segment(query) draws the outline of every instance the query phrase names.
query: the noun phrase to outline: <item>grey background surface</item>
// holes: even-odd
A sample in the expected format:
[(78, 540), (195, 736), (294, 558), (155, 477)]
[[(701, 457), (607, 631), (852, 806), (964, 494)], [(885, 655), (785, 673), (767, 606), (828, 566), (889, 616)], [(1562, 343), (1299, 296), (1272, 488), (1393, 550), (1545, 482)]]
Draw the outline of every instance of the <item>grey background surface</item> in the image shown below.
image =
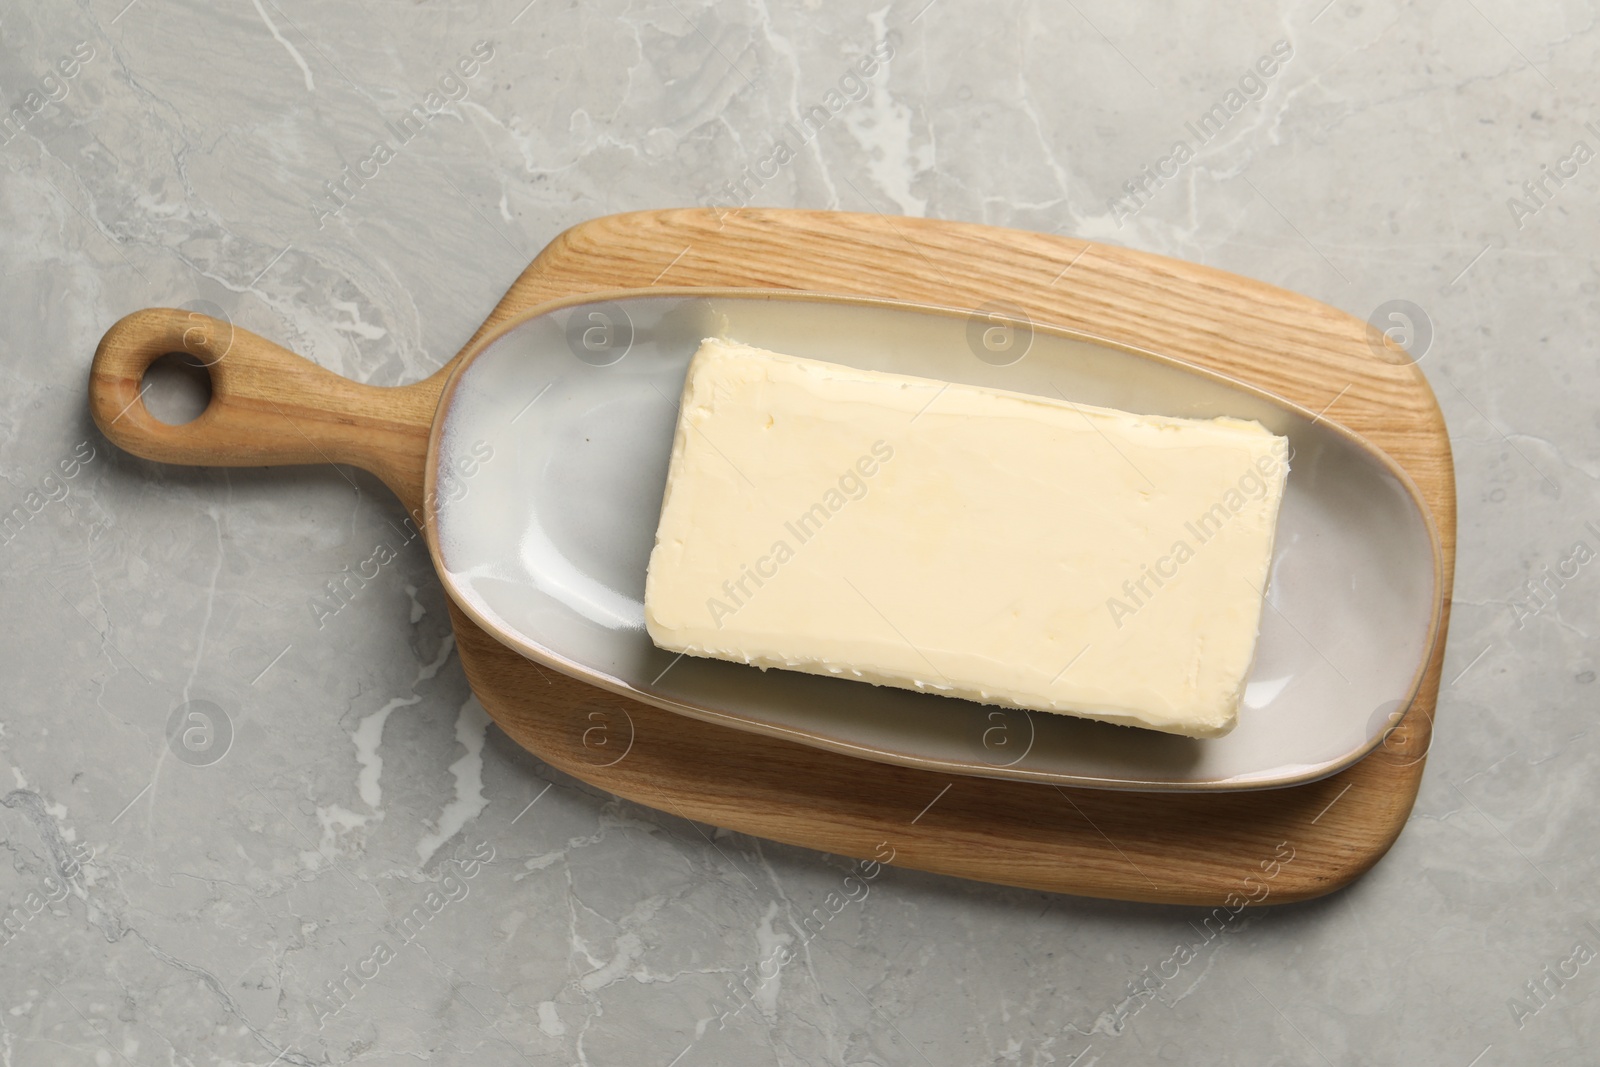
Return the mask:
[[(0, 12), (0, 93), (11, 116), (0, 151), (0, 511), (25, 515), (0, 537), (0, 905), (0, 1064), (46, 1064), (1325, 1064), (1588, 1064), (1600, 1032), (1594, 716), (1600, 533), (1595, 240), (1600, 228), (1595, 12), (1589, 5), (1476, 1), (1206, 5), (898, 3), (878, 8), (673, 0), (633, 3), (238, 0), (22, 0)], [(349, 606), (320, 621), (309, 606), (330, 579), (393, 539), (402, 511), (373, 478), (345, 468), (220, 471), (154, 466), (109, 447), (86, 417), (85, 374), (98, 336), (126, 311), (198, 301), (342, 374), (386, 385), (421, 378), (453, 355), (526, 262), (563, 227), (610, 211), (700, 203), (757, 161), (886, 37), (895, 52), (757, 192), (756, 203), (937, 216), (1077, 235), (1188, 258), (1303, 291), (1364, 318), (1393, 300), (1448, 417), (1459, 472), (1460, 563), (1437, 735), (1415, 814), (1391, 855), (1351, 889), (1320, 901), (1248, 913), (1175, 969), (1173, 949), (1197, 942), (1201, 912), (1014, 892), (888, 868), (833, 915), (853, 863), (704, 828), (600, 794), (546, 768), (494, 729), (464, 683), (426, 551), (411, 542)], [(434, 90), (457, 96), (333, 214), (323, 185), (368, 160), (390, 124)], [(799, 955), (722, 1026), (731, 981), (785, 946)], [(1203, 145), (1187, 129), (1233, 88), (1245, 98)], [(1168, 171), (1136, 211), (1114, 201), (1145, 167)], [(1564, 565), (1577, 575), (1535, 602), (1523, 582)], [(493, 49), (471, 78), (444, 81), (481, 41)], [(1282, 40), (1293, 54), (1258, 82), (1249, 73)], [(814, 936), (800, 922), (821, 907), (830, 919)], [(1182, 138), (1195, 157), (1162, 164)]]

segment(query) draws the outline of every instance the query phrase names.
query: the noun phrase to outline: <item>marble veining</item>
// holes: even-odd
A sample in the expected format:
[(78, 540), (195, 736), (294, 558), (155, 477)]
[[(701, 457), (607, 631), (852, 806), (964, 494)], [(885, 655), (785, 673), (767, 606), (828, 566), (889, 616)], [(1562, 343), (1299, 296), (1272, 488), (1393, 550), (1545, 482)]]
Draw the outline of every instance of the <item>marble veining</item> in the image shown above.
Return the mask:
[[(0, 1065), (699, 1064), (1590, 1064), (1600, 1029), (1600, 859), (1593, 848), (1600, 453), (1596, 356), (1599, 118), (1590, 90), (1599, 52), (1593, 7), (1571, 2), (1380, 5), (1318, 0), (1150, 8), (1106, 3), (983, 5), (964, 0), (828, 5), (717, 0), (311, 4), (302, 0), (17, 0), (0, 13), (0, 488), (0, 849)], [(110, 447), (88, 421), (83, 383), (96, 340), (118, 316), (151, 304), (207, 309), (350, 377), (388, 385), (442, 366), (546, 241), (586, 217), (636, 208), (740, 203), (926, 215), (1091, 237), (1203, 262), (1299, 290), (1398, 332), (1434, 386), (1450, 423), (1461, 509), (1456, 600), (1435, 741), (1415, 814), (1391, 854), (1348, 892), (1219, 921), (1198, 910), (1073, 899), (966, 883), (774, 845), (619, 801), (545, 767), (495, 729), (466, 687), (427, 552), (379, 482), (353, 469), (197, 470), (149, 464)]]

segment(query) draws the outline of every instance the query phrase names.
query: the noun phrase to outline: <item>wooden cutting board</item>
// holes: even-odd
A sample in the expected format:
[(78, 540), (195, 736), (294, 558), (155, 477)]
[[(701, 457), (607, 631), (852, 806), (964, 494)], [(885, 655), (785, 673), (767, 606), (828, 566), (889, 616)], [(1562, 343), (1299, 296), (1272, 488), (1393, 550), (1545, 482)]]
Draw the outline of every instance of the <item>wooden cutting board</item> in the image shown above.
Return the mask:
[[(777, 739), (730, 730), (600, 692), (519, 657), (451, 605), (464, 672), (487, 710), (509, 736), (550, 764), (607, 791), (693, 821), (860, 859), (893, 857), (892, 864), (997, 883), (1100, 897), (1201, 905), (1281, 903), (1315, 897), (1349, 883), (1378, 861), (1399, 834), (1413, 805), (1430, 739), (1444, 645), (1442, 633), (1412, 712), (1373, 755), (1328, 780), (1288, 789), (1232, 794), (1131, 794), (962, 777), (859, 760)], [(884, 297), (961, 307), (1004, 301), (1035, 319), (1164, 353), (1250, 382), (1357, 431), (1392, 456), (1416, 481), (1438, 525), (1444, 552), (1445, 625), (1453, 571), (1455, 499), (1452, 459), (1442, 415), (1421, 373), (1390, 349), (1375, 349), (1365, 322), (1305, 297), (1209, 268), (1110, 246), (970, 224), (834, 212), (682, 209), (617, 215), (585, 222), (558, 236), (524, 271), (474, 337), (548, 300), (602, 290), (676, 286), (787, 288)], [(413, 386), (382, 390), (341, 380), (240, 330), (231, 335), (232, 352), (212, 366), (214, 401), (197, 423), (163, 429), (136, 403), (141, 376), (154, 351), (197, 347), (178, 312), (144, 312), (113, 326), (97, 353), (90, 394), (96, 421), (115, 443), (152, 459), (218, 465), (335, 461), (358, 464), (383, 478), (412, 514), (421, 514), (427, 436), (449, 366)]]

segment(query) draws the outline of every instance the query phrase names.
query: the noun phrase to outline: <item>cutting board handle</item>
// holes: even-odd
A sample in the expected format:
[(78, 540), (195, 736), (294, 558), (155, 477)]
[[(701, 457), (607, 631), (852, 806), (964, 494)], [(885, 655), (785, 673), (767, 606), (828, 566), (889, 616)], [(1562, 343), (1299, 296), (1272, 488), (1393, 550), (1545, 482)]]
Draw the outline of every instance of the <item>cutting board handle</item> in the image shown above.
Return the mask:
[[(89, 393), (93, 421), (112, 443), (136, 455), (161, 462), (208, 466), (254, 466), (296, 464), (351, 463), (377, 475), (408, 503), (420, 499), (428, 437), (446, 372), (412, 385), (392, 388), (368, 386), (339, 376), (249, 331), (196, 312), (153, 307), (130, 314), (111, 327), (101, 339), (92, 365)], [(152, 363), (168, 353), (188, 354), (205, 367), (211, 382), (211, 401), (197, 418), (180, 426), (155, 419), (143, 402), (143, 376)]]

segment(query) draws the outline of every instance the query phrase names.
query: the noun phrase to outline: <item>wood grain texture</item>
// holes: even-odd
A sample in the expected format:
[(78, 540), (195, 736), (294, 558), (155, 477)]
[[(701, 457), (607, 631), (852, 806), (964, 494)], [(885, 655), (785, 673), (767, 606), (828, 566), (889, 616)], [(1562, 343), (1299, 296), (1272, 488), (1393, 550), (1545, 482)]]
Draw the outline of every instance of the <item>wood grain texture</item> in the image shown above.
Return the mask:
[[(855, 759), (780, 740), (729, 730), (600, 692), (523, 659), (451, 608), (465, 673), (487, 709), (506, 733), (555, 767), (616, 794), (685, 818), (860, 859), (892, 846), (895, 864), (1003, 884), (1102, 897), (1214, 906), (1246, 898), (1273, 904), (1318, 896), (1356, 879), (1388, 850), (1412, 809), (1430, 739), (1444, 637), (1406, 721), (1375, 754), (1328, 780), (1289, 789), (1234, 794), (1128, 794), (959, 777)], [(1455, 499), (1452, 462), (1442, 416), (1421, 374), (1394, 347), (1373, 346), (1364, 322), (1305, 297), (1194, 264), (1077, 240), (961, 223), (828, 212), (685, 209), (601, 217), (560, 234), (522, 274), (474, 338), (545, 301), (599, 290), (684, 285), (807, 289), (970, 307), (1004, 299), (1041, 321), (1144, 347), (1241, 378), (1346, 425), (1390, 454), (1418, 484), (1438, 526), (1445, 553), (1446, 627), (1454, 557)], [(420, 441), (424, 440), (445, 372), (403, 389), (330, 393), (298, 410), (300, 383), (272, 387), (267, 371), (242, 377), (228, 393), (254, 429), (275, 433), (268, 446), (227, 438), (175, 447), (174, 441), (212, 415), (166, 435), (116, 412), (142, 409), (131, 369), (155, 343), (124, 319), (102, 343), (91, 385), (96, 421), (113, 441), (151, 458), (207, 463), (313, 462), (310, 452), (266, 418), (270, 407), (327, 458), (373, 468), (415, 514), (422, 498)], [(1268, 881), (1261, 872), (1285, 841), (1295, 856)], [(266, 353), (281, 367), (286, 351)]]
[[(410, 493), (420, 499), (428, 436), (449, 366), (424, 381), (400, 388), (373, 387), (336, 375), (251, 332), (191, 311), (156, 307), (132, 313), (113, 325), (101, 339), (90, 371), (90, 412), (99, 429), (121, 448), (147, 459), (170, 463), (231, 467), (349, 462), (377, 475), (404, 500)], [(142, 403), (142, 379), (150, 364), (167, 353), (185, 354), (206, 368), (211, 379), (212, 399), (198, 418), (184, 425), (170, 425), (155, 418)]]

